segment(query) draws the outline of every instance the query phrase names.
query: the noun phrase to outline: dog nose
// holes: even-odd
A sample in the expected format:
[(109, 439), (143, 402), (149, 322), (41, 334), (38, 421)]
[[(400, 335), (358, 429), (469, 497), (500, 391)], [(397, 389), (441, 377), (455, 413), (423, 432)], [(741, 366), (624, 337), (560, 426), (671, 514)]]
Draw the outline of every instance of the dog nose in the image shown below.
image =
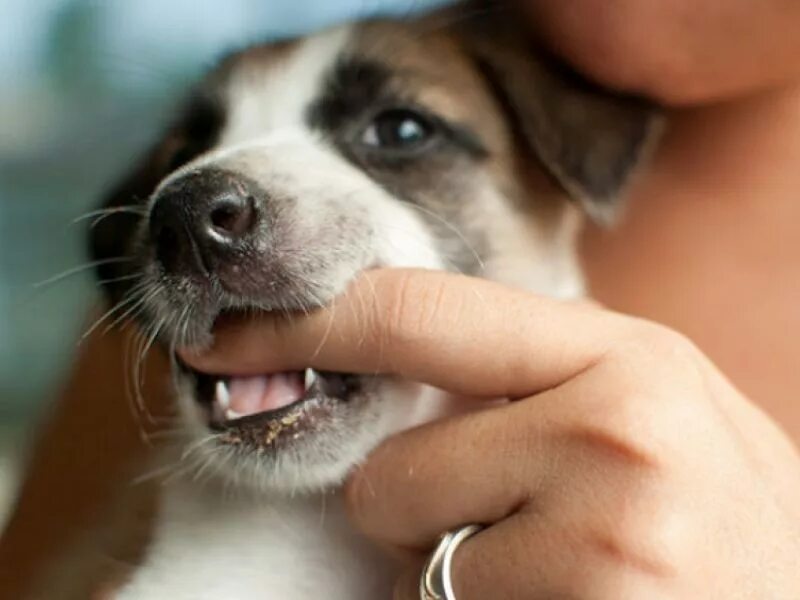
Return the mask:
[(209, 224), (207, 228), (207, 234), (218, 239), (220, 243), (235, 244), (249, 233), (254, 223), (254, 204), (252, 196), (244, 196), (238, 193), (224, 193), (220, 196), (210, 200)]
[(168, 273), (189, 273), (198, 272), (207, 274), (216, 270), (220, 263), (235, 260), (237, 253), (245, 252), (253, 240), (257, 226), (258, 218), (255, 196), (247, 182), (233, 174), (208, 170), (201, 170), (186, 175), (171, 183), (158, 193), (151, 211), (149, 222), (151, 240), (154, 245), (157, 259)]

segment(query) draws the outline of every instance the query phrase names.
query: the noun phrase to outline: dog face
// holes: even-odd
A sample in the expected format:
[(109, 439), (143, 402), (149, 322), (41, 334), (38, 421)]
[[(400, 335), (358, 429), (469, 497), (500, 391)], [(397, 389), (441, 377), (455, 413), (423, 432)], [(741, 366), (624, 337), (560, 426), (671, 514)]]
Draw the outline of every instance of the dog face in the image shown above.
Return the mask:
[[(214, 322), (221, 314), (274, 311), (289, 315), (325, 305), (360, 272), (375, 267), (408, 266), (451, 270), (486, 277), (562, 298), (581, 295), (581, 281), (573, 250), (582, 208), (594, 216), (605, 217), (652, 135), (653, 113), (636, 100), (611, 97), (551, 67), (529, 46), (528, 37), (508, 8), (487, 9), (484, 3), (405, 22), (376, 21), (337, 28), (300, 40), (251, 48), (228, 57), (194, 92), (181, 117), (106, 204), (116, 210), (94, 229), (93, 250), (98, 259), (124, 257), (100, 270), (121, 313), (135, 314), (149, 335), (169, 346), (202, 346), (211, 342)], [(387, 378), (307, 371), (240, 377), (193, 372), (174, 361), (181, 414), (211, 470), (273, 490), (309, 489), (335, 484), (380, 441), (392, 433), (432, 417), (442, 408), (432, 389)]]

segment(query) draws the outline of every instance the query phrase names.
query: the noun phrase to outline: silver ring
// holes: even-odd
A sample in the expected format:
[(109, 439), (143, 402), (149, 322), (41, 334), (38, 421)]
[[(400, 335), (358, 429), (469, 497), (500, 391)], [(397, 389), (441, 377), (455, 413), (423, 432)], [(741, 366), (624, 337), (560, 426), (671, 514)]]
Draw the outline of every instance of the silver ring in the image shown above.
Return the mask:
[(447, 532), (441, 536), (440, 540), (424, 567), (421, 575), (419, 591), (421, 600), (456, 600), (451, 579), (451, 563), (455, 551), (461, 543), (481, 530), (483, 526), (472, 524)]

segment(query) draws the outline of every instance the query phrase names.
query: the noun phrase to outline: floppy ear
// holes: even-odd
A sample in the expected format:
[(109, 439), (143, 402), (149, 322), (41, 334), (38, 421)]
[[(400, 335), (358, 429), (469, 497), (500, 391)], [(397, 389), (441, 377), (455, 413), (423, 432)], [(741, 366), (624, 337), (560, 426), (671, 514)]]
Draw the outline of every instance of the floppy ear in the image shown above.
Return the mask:
[(618, 202), (631, 176), (658, 136), (661, 118), (655, 106), (639, 98), (621, 96), (592, 84), (567, 69), (559, 66), (536, 47), (524, 16), (509, 2), (484, 0), (471, 3), (472, 13), (457, 24), (466, 50), (477, 63), (508, 115), (515, 130), (548, 170), (571, 196), (597, 221), (608, 222), (613, 219)]
[(109, 211), (96, 219), (89, 230), (88, 244), (91, 258), (97, 262), (96, 273), (99, 280), (105, 284), (101, 287), (113, 298), (117, 298), (119, 291), (126, 287), (123, 283), (131, 274), (132, 265), (127, 260), (134, 234), (144, 214), (147, 198), (156, 187), (162, 174), (166, 143), (162, 141), (152, 146), (134, 165), (104, 196), (101, 207)]
[(99, 261), (97, 270), (100, 280), (108, 282), (104, 287), (113, 296), (118, 289), (126, 286), (117, 282), (121, 276), (126, 276), (133, 265), (114, 261), (127, 255), (135, 238), (134, 232), (140, 226), (148, 199), (160, 182), (168, 173), (208, 149), (215, 141), (224, 121), (224, 111), (220, 100), (205, 89), (199, 88), (192, 92), (180, 108), (178, 115), (158, 140), (133, 166), (128, 172), (104, 197), (102, 207), (108, 209), (119, 209), (99, 218), (90, 231), (89, 250), (92, 258)]

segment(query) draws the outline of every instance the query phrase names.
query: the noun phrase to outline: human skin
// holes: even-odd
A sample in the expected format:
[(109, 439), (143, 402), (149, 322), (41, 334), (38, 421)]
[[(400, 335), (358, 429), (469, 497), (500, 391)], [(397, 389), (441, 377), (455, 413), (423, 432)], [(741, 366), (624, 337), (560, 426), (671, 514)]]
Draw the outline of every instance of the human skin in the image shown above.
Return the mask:
[[(800, 370), (794, 357), (800, 356), (800, 321), (800, 271), (800, 205), (795, 201), (800, 193), (800, 89), (789, 85), (765, 89), (763, 75), (774, 72), (769, 81), (783, 80), (782, 66), (766, 62), (739, 87), (751, 97), (731, 97), (712, 83), (699, 99), (726, 97), (725, 103), (673, 111), (667, 139), (646, 173), (632, 191), (624, 220), (612, 232), (589, 228), (583, 237), (582, 252), (592, 295), (607, 306), (669, 325), (691, 337), (753, 402), (765, 408), (782, 427), (800, 441), (800, 408), (795, 391), (800, 388)], [(42, 564), (96, 517), (126, 480), (126, 469), (149, 450), (139, 442), (138, 422), (132, 418), (122, 390), (124, 335), (114, 332), (103, 337), (93, 336), (83, 346), (69, 385), (58, 400), (34, 452), (17, 511), (0, 543), (0, 595), (17, 598), (26, 580), (36, 575)], [(163, 358), (153, 352), (145, 393), (152, 410), (163, 410)], [(679, 97), (687, 86), (657, 69), (646, 74), (650, 80), (661, 80), (661, 99), (690, 102)], [(620, 73), (641, 60), (638, 52), (609, 54), (607, 70)], [(758, 38), (737, 36), (737, 42), (758, 55)], [(576, 8), (576, 23), (597, 23), (595, 17)], [(587, 41), (583, 49), (590, 54), (594, 46)], [(589, 5), (576, 0), (574, 7)]]
[[(385, 373), (433, 385), (463, 397), (512, 400), (402, 433), (382, 444), (344, 487), (350, 516), (357, 528), (382, 546), (408, 552), (429, 550), (441, 533), (466, 523), (483, 523), (487, 528), (463, 544), (454, 560), (453, 577), (459, 600), (490, 598), (791, 598), (800, 595), (800, 456), (786, 434), (732, 386), (719, 371), (689, 340), (662, 326), (581, 303), (557, 302), (483, 280), (437, 272), (386, 270), (367, 273), (329, 307), (292, 323), (272, 318), (221, 323), (212, 350), (199, 355), (184, 351), (183, 359), (204, 371), (245, 375), (311, 367), (342, 372)], [(396, 598), (418, 598), (419, 564), (398, 584)]]
[(613, 88), (644, 95), (672, 105), (694, 105), (719, 101), (789, 84), (800, 76), (800, 37), (797, 33), (800, 22), (800, 3), (793, 0), (655, 0), (522, 0), (541, 36), (548, 46), (592, 79)]

